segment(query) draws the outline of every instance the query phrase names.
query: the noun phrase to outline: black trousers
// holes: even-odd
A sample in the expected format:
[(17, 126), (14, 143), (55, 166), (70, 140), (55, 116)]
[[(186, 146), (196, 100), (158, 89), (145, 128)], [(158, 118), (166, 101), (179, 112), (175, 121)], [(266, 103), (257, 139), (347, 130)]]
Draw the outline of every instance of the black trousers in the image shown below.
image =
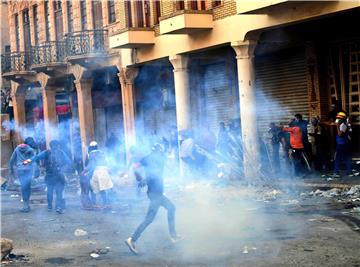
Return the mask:
[(175, 207), (173, 203), (165, 196), (162, 193), (161, 195), (157, 195), (153, 196), (149, 195), (150, 202), (148, 210), (146, 216), (144, 220), (138, 227), (132, 236), (132, 240), (135, 242), (140, 236), (145, 229), (152, 223), (158, 211), (161, 206), (167, 209), (168, 215), (168, 224), (169, 232), (171, 237), (176, 237), (177, 235), (175, 229)]

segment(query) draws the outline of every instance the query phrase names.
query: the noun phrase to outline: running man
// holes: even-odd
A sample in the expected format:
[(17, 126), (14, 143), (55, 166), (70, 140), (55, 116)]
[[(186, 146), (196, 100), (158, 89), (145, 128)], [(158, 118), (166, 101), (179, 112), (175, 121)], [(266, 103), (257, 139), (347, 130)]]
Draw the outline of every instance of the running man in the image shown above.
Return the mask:
[[(138, 227), (131, 237), (125, 240), (125, 244), (129, 247), (130, 251), (137, 255), (138, 253), (135, 247), (135, 243), (138, 239), (142, 233), (153, 221), (160, 207), (162, 206), (167, 209), (168, 217), (168, 224), (171, 240), (174, 244), (182, 238), (176, 234), (175, 228), (175, 207), (173, 203), (164, 195), (163, 174), (164, 167), (165, 161), (165, 148), (163, 144), (157, 143), (152, 147), (152, 152), (147, 156), (140, 161), (140, 163), (145, 169), (146, 182), (148, 189), (147, 194), (150, 201), (149, 207), (146, 216), (144, 220)], [(145, 181), (143, 181), (144, 186), (145, 185)]]

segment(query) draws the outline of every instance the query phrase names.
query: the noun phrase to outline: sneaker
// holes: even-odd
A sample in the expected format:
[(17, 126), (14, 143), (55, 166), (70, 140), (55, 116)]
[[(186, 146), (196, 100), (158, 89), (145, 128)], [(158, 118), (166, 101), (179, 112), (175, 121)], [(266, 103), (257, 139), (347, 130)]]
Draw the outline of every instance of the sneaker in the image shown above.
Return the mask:
[(341, 177), (339, 173), (333, 173), (332, 177), (335, 178), (340, 178)]
[(30, 212), (30, 207), (24, 207), (20, 209), (20, 212), (26, 213)]
[(58, 214), (63, 214), (63, 210), (61, 208), (57, 208), (56, 211)]
[(170, 238), (172, 243), (175, 244), (184, 239), (182, 236), (177, 235), (176, 237), (172, 237)]
[(139, 252), (137, 251), (135, 247), (135, 243), (130, 236), (129, 238), (125, 240), (125, 244), (127, 245), (131, 252), (135, 254), (136, 255), (138, 255)]
[(50, 212), (52, 211), (52, 207), (48, 207), (47, 211), (48, 209), (48, 212)]

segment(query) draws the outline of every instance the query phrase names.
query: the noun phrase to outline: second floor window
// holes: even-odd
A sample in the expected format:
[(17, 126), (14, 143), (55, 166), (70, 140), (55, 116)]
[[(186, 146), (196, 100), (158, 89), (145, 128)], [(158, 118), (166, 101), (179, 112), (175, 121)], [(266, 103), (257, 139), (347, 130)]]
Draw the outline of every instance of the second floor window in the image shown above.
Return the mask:
[(82, 30), (86, 30), (87, 28), (87, 21), (86, 6), (86, 2), (85, 0), (81, 0), (80, 3), (80, 8), (81, 20), (81, 24)]
[(28, 9), (24, 9), (23, 14), (23, 29), (24, 47), (26, 52), (29, 48), (30, 50), (31, 42), (31, 35), (30, 26), (29, 11)]
[(49, 2), (47, 1), (46, 0), (44, 4), (45, 18), (45, 29), (46, 37), (46, 41), (50, 41), (50, 28), (49, 11)]
[(19, 52), (20, 48), (20, 38), (19, 23), (19, 19), (18, 14), (15, 14), (15, 29), (16, 45), (16, 51)]
[(68, 25), (68, 32), (73, 32), (73, 18), (72, 5), (71, 1), (67, 1), (66, 4), (67, 2), (67, 9)]
[(132, 19), (131, 3), (131, 1), (125, 1), (126, 6), (127, 22), (127, 27), (131, 27), (133, 26)]
[(108, 5), (109, 19), (109, 23), (112, 23), (116, 21), (115, 5), (114, 0), (110, 0), (109, 2), (108, 0)]
[(184, 0), (178, 0), (180, 1), (176, 1), (176, 9), (179, 10), (184, 10), (185, 6), (184, 4)]
[(220, 0), (217, 0), (213, 1), (213, 7), (214, 7), (218, 6), (222, 4), (222, 1)]
[(34, 29), (34, 35), (35, 45), (38, 45), (39, 41), (39, 35), (38, 18), (37, 5), (34, 5), (33, 8), (33, 13)]

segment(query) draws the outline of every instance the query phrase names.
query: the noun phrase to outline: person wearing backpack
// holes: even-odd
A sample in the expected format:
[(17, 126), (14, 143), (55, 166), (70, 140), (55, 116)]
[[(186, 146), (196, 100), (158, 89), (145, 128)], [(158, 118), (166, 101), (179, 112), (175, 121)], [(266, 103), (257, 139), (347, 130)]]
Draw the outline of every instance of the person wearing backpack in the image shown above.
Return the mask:
[(63, 193), (65, 185), (64, 169), (71, 164), (71, 160), (66, 154), (65, 152), (60, 149), (60, 143), (56, 140), (52, 140), (50, 143), (50, 149), (46, 150), (35, 156), (25, 161), (24, 164), (27, 164), (33, 161), (43, 160), (46, 173), (45, 178), (45, 182), (47, 186), (47, 193), (48, 211), (52, 211), (53, 207), (53, 196), (55, 190), (56, 198), (55, 208), (57, 213), (62, 214), (64, 206), (63, 203)]

